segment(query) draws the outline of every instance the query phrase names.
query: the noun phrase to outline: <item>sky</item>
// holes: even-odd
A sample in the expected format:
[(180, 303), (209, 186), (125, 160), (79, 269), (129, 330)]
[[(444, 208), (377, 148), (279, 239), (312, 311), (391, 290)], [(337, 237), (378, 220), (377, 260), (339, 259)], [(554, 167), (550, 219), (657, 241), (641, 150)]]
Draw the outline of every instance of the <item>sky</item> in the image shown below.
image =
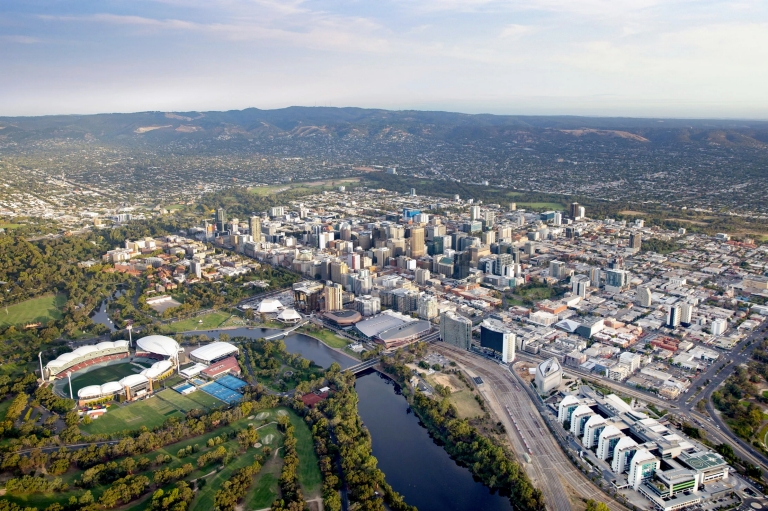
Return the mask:
[(351, 106), (396, 109), (445, 110), (472, 113), (665, 117), (699, 117), (768, 119), (768, 3), (764, 0), (370, 0), (75, 0), (3, 0), (0, 4), (0, 116), (148, 111), (195, 111), (302, 106)]

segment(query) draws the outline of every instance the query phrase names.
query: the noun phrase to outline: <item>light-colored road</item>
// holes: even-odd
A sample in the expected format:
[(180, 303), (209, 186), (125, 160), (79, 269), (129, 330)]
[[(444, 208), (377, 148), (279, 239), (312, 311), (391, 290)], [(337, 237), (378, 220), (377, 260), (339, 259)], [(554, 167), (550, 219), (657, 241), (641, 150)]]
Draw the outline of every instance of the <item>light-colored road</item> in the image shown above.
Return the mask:
[[(453, 359), (468, 372), (482, 378), (485, 383), (478, 388), (506, 428), (509, 439), (535, 486), (542, 489), (548, 510), (571, 510), (571, 504), (565, 485), (569, 486), (579, 497), (605, 502), (614, 511), (626, 511), (625, 507), (608, 497), (596, 487), (572, 464), (553, 437), (536, 407), (525, 390), (512, 374), (503, 366), (467, 352), (442, 343), (433, 343), (430, 347)], [(524, 442), (530, 447), (532, 464), (523, 464), (523, 453), (528, 451)]]

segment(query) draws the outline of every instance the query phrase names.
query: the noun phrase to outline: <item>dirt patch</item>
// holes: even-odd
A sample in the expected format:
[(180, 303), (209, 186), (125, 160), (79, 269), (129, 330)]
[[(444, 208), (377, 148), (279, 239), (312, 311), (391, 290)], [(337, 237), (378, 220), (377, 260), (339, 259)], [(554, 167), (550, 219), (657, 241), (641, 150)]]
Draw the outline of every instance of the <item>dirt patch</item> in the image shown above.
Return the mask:
[(270, 416), (268, 412), (262, 412), (256, 415), (256, 419), (261, 420), (265, 419)]
[(152, 126), (140, 127), (135, 129), (134, 132), (138, 134), (141, 134), (155, 130), (161, 129), (170, 128), (173, 126), (171, 125), (167, 125), (163, 126)]
[(458, 391), (463, 390), (461, 384), (457, 381), (450, 375), (442, 373), (436, 373), (430, 377), (436, 382), (434, 383), (439, 384), (449, 388), (452, 393)]
[(276, 412), (277, 416), (283, 417), (281, 416), (287, 416), (288, 414), (288, 412), (284, 410), (279, 410)]

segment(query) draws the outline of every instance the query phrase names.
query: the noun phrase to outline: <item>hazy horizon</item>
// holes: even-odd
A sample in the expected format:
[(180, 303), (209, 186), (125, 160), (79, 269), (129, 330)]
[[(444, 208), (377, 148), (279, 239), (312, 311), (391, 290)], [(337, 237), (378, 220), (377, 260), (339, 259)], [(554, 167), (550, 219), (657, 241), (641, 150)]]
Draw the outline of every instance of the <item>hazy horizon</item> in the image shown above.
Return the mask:
[(370, 3), (351, 0), (141, 0), (130, 2), (8, 0), (0, 9), (0, 116), (114, 113), (150, 111), (202, 111), (281, 108), (297, 105), (426, 110), (509, 115), (567, 115), (571, 116), (768, 120), (768, 65), (768, 4), (754, 0), (424, 0), (416, 4), (399, 0)]

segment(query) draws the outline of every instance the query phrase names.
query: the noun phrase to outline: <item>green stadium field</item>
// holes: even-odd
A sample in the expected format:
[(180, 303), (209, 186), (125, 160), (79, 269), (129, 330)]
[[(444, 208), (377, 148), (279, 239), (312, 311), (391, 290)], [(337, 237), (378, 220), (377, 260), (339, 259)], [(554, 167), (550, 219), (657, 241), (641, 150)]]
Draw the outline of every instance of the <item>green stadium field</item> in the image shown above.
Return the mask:
[(156, 397), (168, 402), (184, 413), (192, 409), (203, 409), (207, 410), (221, 406), (225, 404), (221, 401), (201, 391), (197, 391), (186, 395), (182, 395), (172, 389), (167, 389), (156, 394)]
[(59, 320), (62, 316), (61, 309), (66, 302), (66, 296), (62, 295), (48, 295), (28, 300), (0, 309), (0, 326), (33, 323), (39, 322), (45, 324), (51, 320)]
[(141, 372), (140, 368), (126, 362), (93, 369), (72, 379), (72, 385), (73, 395), (77, 396), (78, 391), (83, 388), (90, 385), (101, 385), (108, 382), (117, 381), (128, 375), (135, 374)]
[(160, 399), (155, 396), (141, 401), (120, 406), (112, 406), (108, 412), (88, 425), (81, 425), (80, 428), (85, 432), (91, 434), (106, 434), (129, 430), (135, 430), (145, 426), (150, 429), (161, 425), (170, 417), (181, 417), (185, 416), (170, 402)]

